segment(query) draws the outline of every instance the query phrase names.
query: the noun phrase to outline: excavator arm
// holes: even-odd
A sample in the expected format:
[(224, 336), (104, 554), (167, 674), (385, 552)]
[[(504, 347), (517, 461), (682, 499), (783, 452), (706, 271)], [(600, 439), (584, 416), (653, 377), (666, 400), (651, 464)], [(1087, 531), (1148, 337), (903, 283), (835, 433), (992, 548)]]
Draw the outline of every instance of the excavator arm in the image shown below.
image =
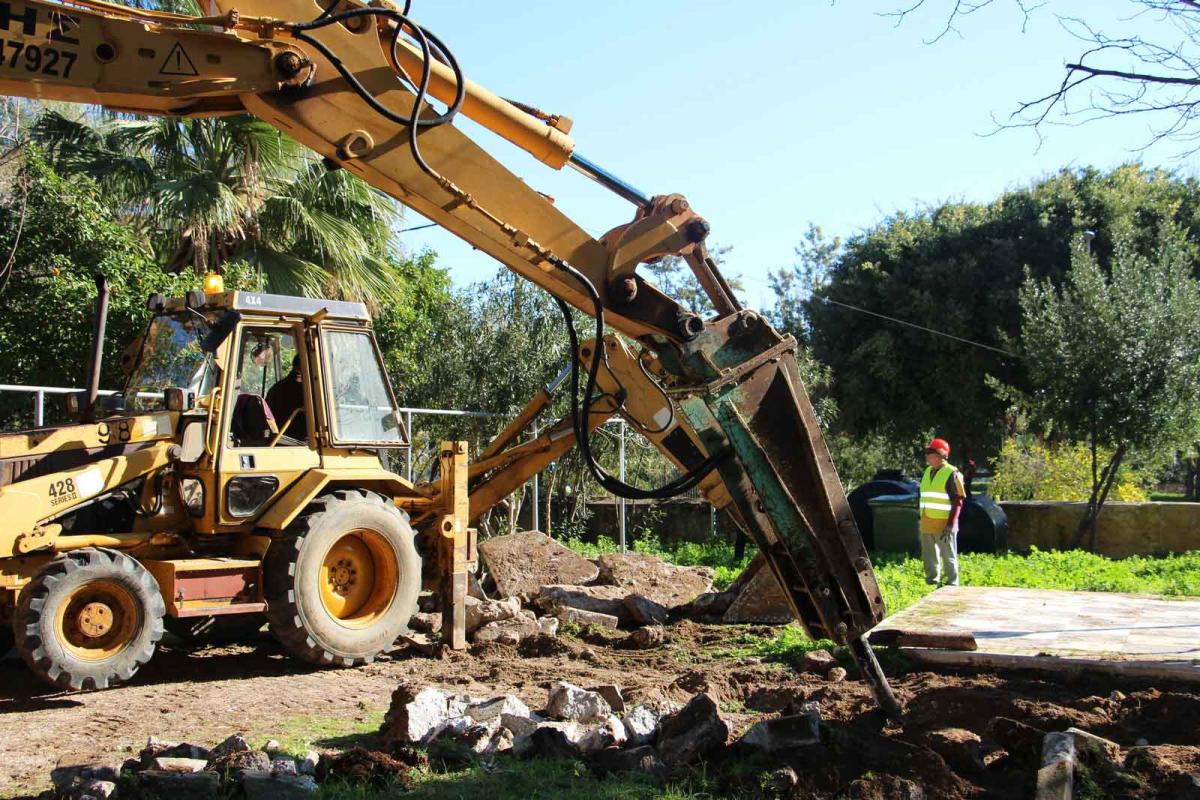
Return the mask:
[[(710, 226), (680, 194), (648, 196), (576, 153), (569, 119), (501, 98), (466, 78), (448, 46), (399, 8), (384, 1), (324, 0), (205, 0), (205, 19), (142, 10), (91, 0), (60, 3), (29, 0), (0, 2), (0, 92), (26, 97), (98, 104), (117, 111), (194, 116), (249, 112), (323, 155), (329, 166), (348, 170), (506, 265), (558, 298), (569, 324), (568, 304), (596, 319), (595, 336), (572, 352), (571, 415), (530, 444), (507, 448), (500, 441), (470, 470), (472, 515), (495, 502), (577, 441), (602, 485), (627, 496), (666, 495), (621, 485), (601, 471), (590, 454), (589, 433), (618, 412), (634, 422), (687, 475), (672, 488), (696, 485), (756, 542), (789, 598), (797, 618), (811, 635), (849, 645), (888, 716), (898, 717), (898, 708), (863, 635), (885, 615), (881, 594), (797, 368), (795, 339), (779, 334), (762, 316), (741, 307), (704, 247)], [(470, 117), (552, 168), (572, 167), (634, 204), (634, 216), (596, 239), (451, 123), (457, 112)], [(691, 267), (717, 314), (702, 320), (639, 276), (638, 265), (668, 256), (681, 257)], [(645, 350), (635, 354), (607, 329), (611, 328)], [(431, 98), (447, 105), (437, 112)]]

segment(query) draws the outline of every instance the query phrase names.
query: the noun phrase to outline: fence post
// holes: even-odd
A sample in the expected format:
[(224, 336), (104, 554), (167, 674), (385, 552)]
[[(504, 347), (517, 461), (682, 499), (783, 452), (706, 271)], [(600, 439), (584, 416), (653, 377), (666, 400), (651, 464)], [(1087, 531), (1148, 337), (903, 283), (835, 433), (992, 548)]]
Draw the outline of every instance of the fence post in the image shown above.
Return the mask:
[[(625, 421), (622, 417), (619, 421), (619, 480), (624, 483), (626, 478)], [(619, 513), (619, 546), (622, 553), (627, 552), (626, 531), (626, 501), (624, 497), (618, 497)]]
[[(534, 473), (532, 480), (532, 510), (531, 519), (532, 521), (531, 530), (540, 530), (539, 523), (539, 473)], [(535, 422), (532, 429), (532, 435), (534, 441), (538, 436), (538, 427)]]
[(406, 479), (411, 483), (413, 480), (413, 458), (414, 436), (412, 426), (413, 415), (411, 411), (405, 411), (406, 421), (406, 426), (409, 439), (409, 445), (406, 455)]

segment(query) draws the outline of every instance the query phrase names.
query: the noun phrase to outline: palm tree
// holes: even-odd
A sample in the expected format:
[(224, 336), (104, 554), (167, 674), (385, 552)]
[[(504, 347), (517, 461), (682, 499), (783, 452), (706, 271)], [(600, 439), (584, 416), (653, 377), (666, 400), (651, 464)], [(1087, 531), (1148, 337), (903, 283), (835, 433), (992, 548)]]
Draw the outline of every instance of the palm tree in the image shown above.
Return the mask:
[(257, 267), (265, 288), (283, 292), (365, 299), (389, 297), (393, 292), (388, 255), (396, 250), (400, 205), (343, 170), (329, 171), (303, 147), (264, 122), (248, 116), (195, 119), (157, 118), (122, 118), (92, 114), (76, 120), (50, 109), (39, 116), (32, 138), (46, 149), (56, 168), (67, 174), (87, 176), (95, 182), (117, 217), (141, 231), (167, 272), (221, 270), (225, 264), (242, 259)]

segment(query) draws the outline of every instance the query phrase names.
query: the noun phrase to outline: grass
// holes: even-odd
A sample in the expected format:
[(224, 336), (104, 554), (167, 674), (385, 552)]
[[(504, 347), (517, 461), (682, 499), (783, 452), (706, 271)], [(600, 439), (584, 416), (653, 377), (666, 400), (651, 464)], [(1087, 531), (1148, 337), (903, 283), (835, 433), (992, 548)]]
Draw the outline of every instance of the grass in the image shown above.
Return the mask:
[(355, 746), (368, 744), (382, 725), (384, 718), (384, 711), (360, 704), (360, 713), (352, 717), (333, 717), (317, 715), (302, 715), (288, 718), (257, 730), (247, 732), (247, 739), (256, 746), (269, 739), (274, 739), (280, 743), (282, 752), (299, 757), (314, 749), (348, 749)]
[[(1115, 559), (1083, 551), (1040, 551), (1035, 548), (1028, 554), (962, 554), (959, 561), (963, 585), (1160, 594), (1168, 596), (1200, 596), (1200, 551), (1162, 556), (1137, 556)], [(889, 614), (910, 607), (934, 589), (925, 583), (921, 559), (904, 554), (874, 553), (872, 561)], [(754, 553), (738, 561), (731, 545), (721, 542), (702, 544), (687, 543), (666, 549), (649, 537), (634, 542), (634, 552), (656, 555), (674, 564), (711, 566), (717, 574), (713, 584), (718, 590), (729, 586)], [(799, 661), (807, 651), (832, 648), (832, 642), (809, 640), (797, 626), (787, 626), (772, 638), (748, 637), (736, 649), (725, 654), (733, 657), (751, 655), (791, 663)], [(603, 538), (596, 545), (569, 539), (567, 546), (589, 557), (618, 550), (615, 543)]]
[[(425, 770), (413, 771), (414, 788), (403, 796), (412, 800), (463, 800), (482, 797), (491, 800), (531, 800), (569, 797), (573, 800), (638, 800), (642, 798), (659, 798), (663, 800), (715, 800), (722, 796), (714, 793), (704, 775), (697, 773), (664, 786), (645, 776), (627, 774), (597, 777), (582, 762), (566, 761), (497, 759), (478, 763), (467, 768), (441, 773)], [(382, 800), (399, 796), (395, 789), (373, 788), (354, 784), (332, 783), (322, 786), (316, 797), (320, 800)]]

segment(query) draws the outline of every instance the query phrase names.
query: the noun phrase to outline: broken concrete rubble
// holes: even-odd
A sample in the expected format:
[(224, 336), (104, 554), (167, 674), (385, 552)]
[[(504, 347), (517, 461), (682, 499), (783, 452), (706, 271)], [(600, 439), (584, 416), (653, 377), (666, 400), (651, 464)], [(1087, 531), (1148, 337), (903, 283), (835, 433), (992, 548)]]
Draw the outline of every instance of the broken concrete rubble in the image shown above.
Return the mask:
[(472, 634), (480, 628), (490, 623), (511, 619), (518, 616), (522, 612), (520, 600), (515, 597), (511, 597), (501, 600), (481, 600), (468, 596), (465, 601), (466, 631), (468, 635)]
[(590, 586), (553, 584), (544, 586), (537, 594), (536, 603), (546, 613), (555, 615), (560, 608), (571, 608), (604, 614), (622, 619), (629, 617), (624, 602), (628, 590), (615, 586)]
[(646, 705), (638, 705), (631, 710), (623, 717), (622, 722), (625, 727), (628, 741), (633, 746), (652, 744), (656, 739), (661, 716), (658, 712)]
[(423, 744), (431, 740), (445, 723), (450, 720), (462, 716), (468, 707), (467, 699), (450, 695), (434, 687), (427, 687), (418, 691), (406, 684), (401, 684), (393, 693), (391, 704), (381, 732), (386, 743)]
[(818, 704), (814, 702), (808, 702), (803, 705), (801, 714), (762, 720), (751, 727), (740, 740), (741, 744), (764, 752), (773, 753), (820, 743), (820, 716)]
[(592, 625), (616, 630), (620, 624), (617, 616), (571, 607), (564, 606), (557, 608), (556, 617), (562, 624)]
[(475, 643), (480, 644), (492, 642), (514, 645), (526, 638), (541, 634), (542, 629), (535, 615), (529, 611), (522, 610), (519, 615), (512, 618), (487, 623), (474, 632), (473, 639)]
[(662, 624), (668, 620), (669, 609), (665, 606), (640, 594), (630, 594), (624, 598), (623, 604), (628, 615), (635, 624), (641, 625)]
[(627, 740), (627, 735), (620, 717), (614, 714), (609, 714), (599, 725), (588, 730), (581, 738), (579, 742), (579, 749), (585, 755), (612, 747), (619, 747), (625, 744)]
[(665, 629), (659, 625), (653, 625), (640, 628), (631, 633), (626, 640), (626, 645), (633, 649), (650, 649), (662, 645), (665, 640)]
[(620, 687), (614, 684), (605, 684), (597, 686), (591, 687), (588, 689), (595, 692), (605, 699), (612, 711), (617, 714), (623, 714), (626, 710), (625, 702)]
[(560, 584), (579, 585), (591, 583), (598, 577), (599, 567), (540, 532), (530, 531), (491, 538), (479, 544), (479, 551), (501, 597), (512, 597), (523, 594), (536, 595), (544, 586)]
[(681, 710), (663, 721), (658, 734), (658, 750), (664, 761), (673, 766), (688, 764), (724, 745), (729, 733), (728, 725), (721, 716), (716, 702), (710, 694), (702, 693), (697, 695)]
[(551, 686), (546, 711), (547, 715), (555, 719), (583, 723), (598, 723), (604, 721), (612, 713), (608, 703), (599, 693), (586, 690), (566, 682), (556, 682)]
[(711, 591), (713, 571), (706, 567), (682, 567), (670, 564), (650, 555), (631, 553), (603, 554), (599, 559), (599, 583), (634, 590), (640, 595), (666, 608), (675, 608), (689, 603), (700, 594)]
[(504, 695), (490, 699), (473, 703), (467, 708), (466, 712), (476, 723), (487, 723), (501, 719), (506, 715), (528, 718), (531, 712), (527, 705), (517, 697), (513, 695)]

